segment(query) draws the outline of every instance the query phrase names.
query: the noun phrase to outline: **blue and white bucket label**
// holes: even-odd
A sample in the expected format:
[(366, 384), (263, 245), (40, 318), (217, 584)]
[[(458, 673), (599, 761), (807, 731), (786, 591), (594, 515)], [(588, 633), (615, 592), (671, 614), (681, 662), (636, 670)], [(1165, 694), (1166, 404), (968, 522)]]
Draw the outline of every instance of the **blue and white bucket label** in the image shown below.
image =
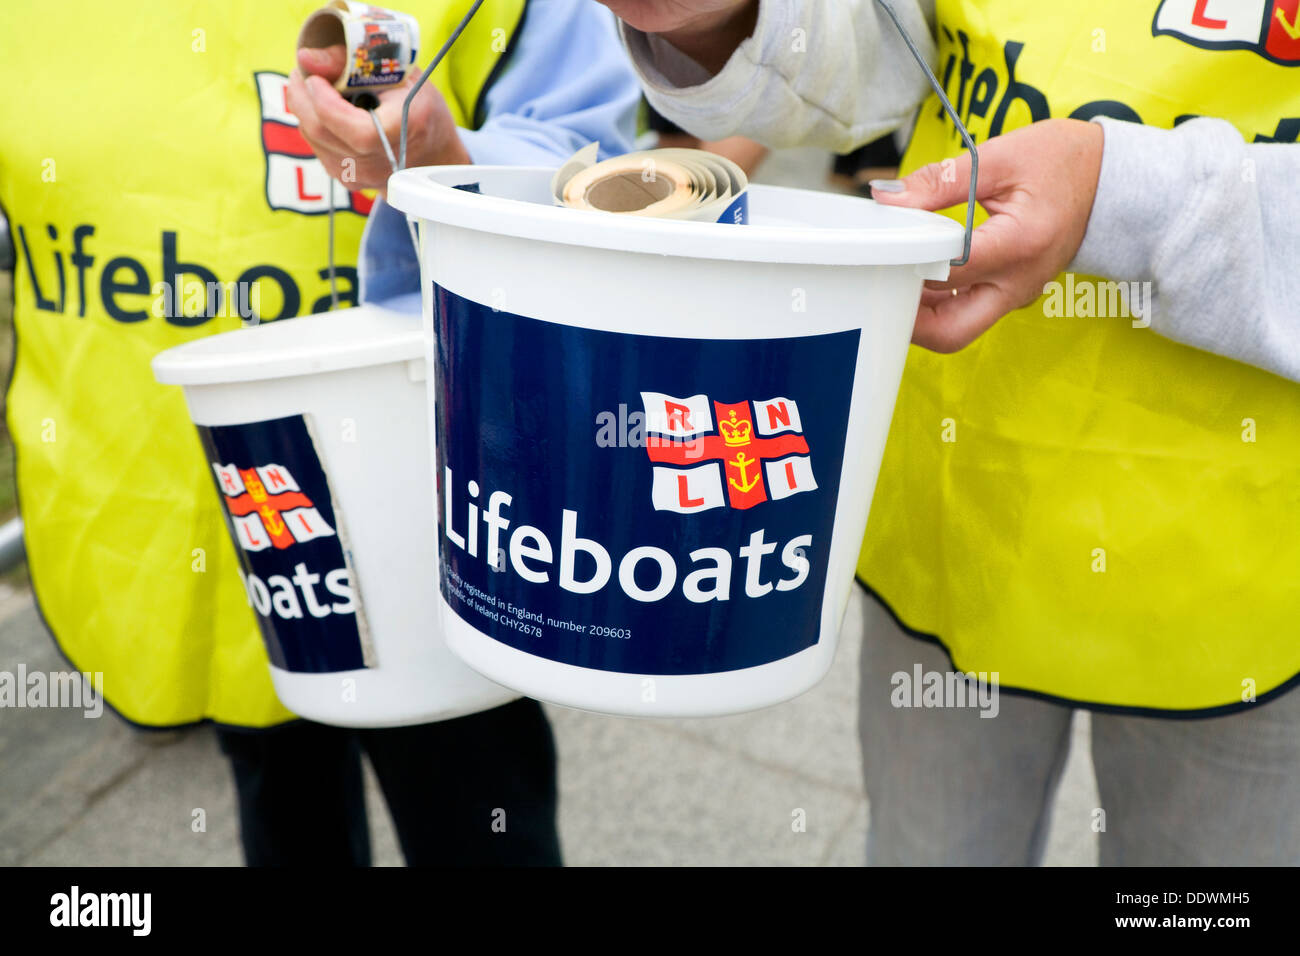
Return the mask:
[(745, 190), (727, 207), (717, 221), (721, 223), (744, 225), (749, 223), (749, 215), (748, 194)]
[(306, 418), (302, 415), (235, 425), (198, 427), (241, 566), (241, 578), (260, 627), (272, 665), (283, 670), (301, 673), (329, 673), (374, 666), (341, 519)]
[(817, 643), (860, 334), (856, 331), (766, 340), (695, 340), (588, 330), (493, 310), (434, 285), (436, 446), (442, 593), (452, 610), (472, 627), (513, 648), (566, 664), (621, 673), (679, 675), (725, 672), (779, 660)]

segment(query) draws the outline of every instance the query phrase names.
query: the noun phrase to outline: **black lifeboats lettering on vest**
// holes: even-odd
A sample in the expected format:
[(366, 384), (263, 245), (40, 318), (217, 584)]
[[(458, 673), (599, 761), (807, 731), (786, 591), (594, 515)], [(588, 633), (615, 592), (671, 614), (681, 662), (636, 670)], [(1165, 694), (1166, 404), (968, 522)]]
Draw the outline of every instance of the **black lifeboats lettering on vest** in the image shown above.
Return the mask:
[[(118, 257), (109, 261), (102, 272), (100, 284), (100, 294), (104, 309), (113, 319), (123, 322), (133, 322), (148, 319), (150, 315), (148, 308), (130, 311), (122, 309), (117, 303), (116, 297), (120, 293), (148, 296), (152, 292), (147, 273), (141, 263), (129, 257)], [(132, 283), (120, 283), (116, 281), (117, 272), (123, 269), (131, 270), (136, 280)], [(84, 315), (84, 301), (80, 315)]]
[[(996, 98), (998, 103), (984, 139), (1004, 133), (1009, 111), (1018, 102), (1028, 110), (1032, 123), (1052, 117), (1050, 104), (1046, 94), (1016, 74), (1026, 44), (1008, 40), (1003, 47), (1003, 57), (1008, 79), (1004, 89), (996, 69), (971, 60), (970, 37), (963, 31), (941, 27), (942, 38), (950, 50), (941, 70), (943, 86), (964, 124), (970, 127), (972, 119), (984, 119)], [(1070, 118), (1086, 120), (1101, 116), (1137, 123), (1144, 122), (1138, 111), (1127, 103), (1111, 99), (1098, 99), (1081, 105), (1069, 114)], [(1273, 134), (1258, 133), (1252, 138), (1255, 143), (1300, 143), (1300, 117), (1280, 118)], [(959, 135), (940, 104), (935, 115), (949, 125), (951, 135), (955, 140)], [(1198, 117), (1197, 114), (1184, 114), (1176, 118), (1174, 126)], [(977, 130), (971, 130), (972, 138), (979, 142), (981, 136)]]
[[(164, 316), (169, 323), (184, 327), (198, 326), (217, 315), (221, 311), (223, 299), (221, 287), (215, 273), (202, 265), (177, 261), (177, 234), (173, 231), (163, 231), (162, 236), (162, 268), (163, 282), (168, 284), (169, 294), (165, 294), (166, 304)], [(181, 278), (186, 275), (195, 275), (205, 289), (206, 307), (196, 315), (186, 316), (182, 307), (182, 296), (185, 285)]]
[[(62, 311), (62, 302), (57, 304), (53, 301), (45, 298), (34, 270), (33, 261), (28, 245), (25, 228), (21, 225), (17, 225), (17, 230), (24, 257), (36, 300), (36, 308), (47, 311)], [(58, 264), (60, 275), (62, 275), (62, 267), (61, 258), (56, 251), (56, 260)], [(51, 224), (48, 228), (53, 238), (57, 238), (57, 232)]]
[[(163, 270), (160, 293), (141, 260), (123, 254), (105, 259), (96, 283), (92, 270), (99, 258), (88, 252), (88, 242), (96, 233), (96, 226), (82, 222), (71, 230), (71, 252), (66, 257), (76, 274), (77, 317), (85, 318), (88, 306), (87, 283), (93, 292), (97, 288), (101, 310), (112, 319), (123, 324), (137, 323), (155, 316), (154, 302), (161, 302), (161, 317), (171, 324), (186, 327), (201, 325), (222, 312), (222, 306), (240, 301), (240, 317), (252, 318), (247, 290), (257, 282), (275, 282), (279, 287), (282, 302), (276, 314), (258, 317), (267, 322), (301, 314), (302, 290), (289, 272), (273, 263), (258, 263), (244, 270), (233, 283), (222, 282), (213, 270), (200, 262), (181, 261), (176, 231), (162, 231), (160, 245)], [(58, 246), (60, 231), (53, 223), (44, 228), (51, 244), (47, 254), (39, 248), (39, 230), (30, 241), (26, 226), (15, 222), (14, 227), (37, 310), (62, 314), (68, 310), (65, 251)], [(358, 305), (357, 272), (355, 266), (335, 266), (339, 307)], [(204, 293), (203, 308), (192, 315), (185, 314), (185, 276)], [(311, 312), (325, 312), (332, 307), (329, 293), (314, 299)], [(37, 254), (53, 264), (54, 282), (46, 269), (37, 270)], [(328, 283), (329, 268), (316, 270), (321, 280)], [(45, 274), (44, 285), (38, 272)]]
[(1271, 136), (1263, 134), (1257, 134), (1254, 138), (1254, 143), (1283, 143), (1287, 144), (1300, 142), (1300, 117), (1293, 117), (1280, 120), (1274, 132)]
[[(340, 305), (349, 305), (354, 306), (358, 304), (357, 285), (357, 270), (353, 267), (335, 266), (336, 285), (340, 281), (345, 281), (349, 284), (347, 289), (340, 287), (338, 293), (338, 300)], [(331, 294), (327, 294), (316, 299), (310, 311), (314, 314), (330, 311), (333, 307)], [(330, 270), (326, 267), (319, 270), (317, 275), (328, 283)]]
[(974, 63), (970, 60), (969, 47), (969, 37), (965, 32), (959, 30), (957, 36), (962, 49), (962, 57), (960, 65), (958, 93), (955, 108), (960, 116), (964, 107), (964, 99), (967, 85), (974, 73)]
[(1099, 100), (1082, 105), (1071, 113), (1069, 118), (1081, 120), (1090, 120), (1095, 117), (1103, 116), (1134, 123), (1143, 123), (1140, 115), (1131, 107), (1121, 102), (1113, 100)]
[(1004, 46), (1004, 57), (1009, 77), (1006, 91), (995, 113), (989, 129), (989, 137), (996, 137), (1002, 133), (1009, 108), (1016, 101), (1023, 102), (1029, 109), (1032, 123), (1051, 117), (1050, 107), (1046, 95), (1041, 91), (1029, 84), (1019, 81), (1016, 76), (1015, 68), (1024, 48), (1024, 44), (1009, 40)]
[(301, 300), (300, 294), (296, 283), (286, 271), (270, 264), (260, 264), (252, 267), (244, 271), (237, 280), (242, 288), (264, 278), (274, 280), (280, 285), (282, 296), (282, 307), (276, 316), (261, 316), (262, 320), (270, 321), (297, 315)]

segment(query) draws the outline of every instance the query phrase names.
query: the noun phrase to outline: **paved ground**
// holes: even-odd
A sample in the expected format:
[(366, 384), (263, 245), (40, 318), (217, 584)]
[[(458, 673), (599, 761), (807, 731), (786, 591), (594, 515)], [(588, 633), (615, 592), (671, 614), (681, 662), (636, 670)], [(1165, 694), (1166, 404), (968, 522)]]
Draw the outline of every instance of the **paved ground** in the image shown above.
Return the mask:
[[(550, 707), (561, 756), (561, 827), (566, 860), (572, 864), (858, 865), (863, 859), (868, 807), (861, 783), (855, 728), (857, 646), (845, 646), (824, 684), (798, 700), (757, 713), (713, 720), (639, 721), (602, 717)], [(209, 729), (173, 735), (143, 734), (109, 714), (89, 720), (76, 710), (0, 709), (0, 864), (232, 865), (240, 863), (232, 783)], [(1059, 801), (1048, 857), (1051, 864), (1090, 864), (1097, 858), (1088, 813), (1096, 804), (1085, 726), (1079, 726)], [(0, 671), (56, 671), (66, 667), (38, 618), (25, 590), (0, 600)], [(401, 863), (382, 799), (371, 780), (370, 803), (376, 862)], [(793, 810), (805, 810), (807, 832), (792, 832)], [(207, 832), (194, 833), (191, 826), (196, 808), (204, 811)]]

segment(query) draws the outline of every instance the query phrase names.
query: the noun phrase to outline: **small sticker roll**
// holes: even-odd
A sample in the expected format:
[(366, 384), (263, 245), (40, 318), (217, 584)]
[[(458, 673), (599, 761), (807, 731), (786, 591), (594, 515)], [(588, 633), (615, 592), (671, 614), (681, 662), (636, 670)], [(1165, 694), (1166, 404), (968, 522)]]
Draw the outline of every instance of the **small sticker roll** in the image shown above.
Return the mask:
[(409, 15), (349, 0), (334, 0), (329, 5), (311, 14), (300, 31), (297, 48), (320, 49), (341, 44), (346, 50), (345, 70), (333, 84), (346, 97), (354, 97), (367, 92), (375, 92), (401, 84), (415, 64), (419, 45), (419, 29), (417, 21)]
[(577, 209), (598, 210), (618, 214), (712, 222), (724, 221), (742, 223), (746, 220), (748, 180), (743, 170), (732, 161), (707, 151), (687, 149), (662, 149), (632, 153), (597, 163), (598, 144), (590, 144), (565, 162), (551, 182), (555, 204)]

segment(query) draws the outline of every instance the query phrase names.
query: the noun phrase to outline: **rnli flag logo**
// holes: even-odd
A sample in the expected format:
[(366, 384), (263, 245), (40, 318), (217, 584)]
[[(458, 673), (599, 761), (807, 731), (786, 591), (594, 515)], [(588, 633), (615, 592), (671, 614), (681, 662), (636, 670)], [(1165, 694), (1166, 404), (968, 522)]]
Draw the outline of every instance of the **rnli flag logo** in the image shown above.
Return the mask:
[(254, 74), (261, 107), (261, 129), (262, 147), (266, 157), (266, 196), (269, 206), (275, 210), (287, 210), (309, 215), (328, 213), (331, 197), (336, 210), (351, 211), (363, 216), (368, 215), (373, 205), (373, 196), (347, 189), (332, 180), (300, 132), (297, 118), (288, 110), (286, 96), (288, 77), (282, 73), (263, 71)]
[(232, 520), (237, 540), (244, 550), (254, 552), (272, 548), (283, 550), (297, 543), (335, 535), (335, 531), (303, 492), (287, 468), (277, 464), (241, 469), (234, 465), (213, 462), (212, 466)]
[(1285, 65), (1300, 65), (1300, 0), (1163, 0), (1156, 13), (1152, 29), (1153, 35), (1171, 35), (1198, 47), (1219, 50), (1250, 50), (1274, 62)]
[(817, 489), (798, 405), (793, 399), (784, 397), (735, 403), (712, 402), (703, 393), (682, 399), (657, 392), (642, 392), (646, 426), (646, 446), (653, 468), (652, 499), (655, 510), (694, 513), (727, 506), (745, 510), (770, 500), (776, 500)]

